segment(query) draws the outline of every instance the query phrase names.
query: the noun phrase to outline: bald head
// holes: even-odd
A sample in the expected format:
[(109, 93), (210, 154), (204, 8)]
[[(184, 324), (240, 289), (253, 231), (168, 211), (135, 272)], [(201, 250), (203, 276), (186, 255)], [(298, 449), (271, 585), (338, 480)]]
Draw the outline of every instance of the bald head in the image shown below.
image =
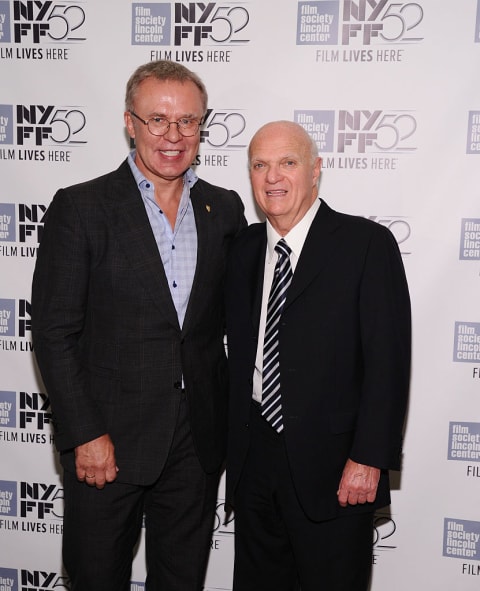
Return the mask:
[(303, 217), (317, 197), (321, 163), (316, 144), (302, 126), (289, 121), (275, 121), (265, 125), (256, 132), (249, 145), (249, 170), (253, 192), (258, 205), (262, 210), (271, 224), (280, 235), (285, 236)]
[(293, 138), (296, 137), (299, 143), (304, 144), (306, 149), (311, 153), (312, 163), (318, 156), (318, 149), (315, 141), (302, 126), (294, 122), (286, 120), (280, 120), (267, 123), (259, 128), (252, 138), (250, 142), (248, 151), (249, 163), (251, 159), (252, 148), (254, 145), (255, 141), (262, 140), (262, 136), (268, 135), (272, 133), (283, 133), (288, 135)]

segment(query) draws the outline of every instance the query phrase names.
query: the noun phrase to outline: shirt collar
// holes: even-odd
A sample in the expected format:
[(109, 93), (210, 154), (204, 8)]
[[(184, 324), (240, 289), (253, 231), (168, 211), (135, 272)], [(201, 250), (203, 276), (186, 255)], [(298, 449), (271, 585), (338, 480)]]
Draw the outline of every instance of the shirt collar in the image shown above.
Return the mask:
[[(315, 216), (321, 204), (320, 199), (316, 198), (311, 206), (300, 221), (283, 237), (294, 254), (298, 260), (309, 230)], [(267, 219), (266, 225), (267, 231), (267, 258), (269, 263), (275, 253), (274, 249), (276, 244), (282, 237), (276, 231)]]
[[(138, 187), (141, 190), (149, 185), (153, 185), (142, 173), (137, 166), (135, 162), (136, 150), (132, 150), (129, 154), (127, 160)], [(191, 189), (197, 181), (198, 177), (194, 171), (189, 167), (185, 172), (183, 176), (184, 182)]]

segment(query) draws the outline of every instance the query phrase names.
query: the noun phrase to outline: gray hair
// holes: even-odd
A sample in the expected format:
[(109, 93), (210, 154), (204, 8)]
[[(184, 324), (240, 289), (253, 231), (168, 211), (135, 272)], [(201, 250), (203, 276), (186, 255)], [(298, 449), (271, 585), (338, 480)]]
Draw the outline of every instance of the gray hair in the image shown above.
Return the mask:
[(199, 76), (181, 64), (166, 60), (157, 60), (145, 64), (138, 67), (131, 76), (127, 83), (125, 99), (125, 110), (130, 112), (133, 108), (133, 102), (140, 83), (146, 79), (151, 77), (161, 81), (171, 80), (183, 83), (189, 81), (194, 83), (200, 91), (204, 110), (203, 114), (207, 112), (208, 97), (206, 88)]

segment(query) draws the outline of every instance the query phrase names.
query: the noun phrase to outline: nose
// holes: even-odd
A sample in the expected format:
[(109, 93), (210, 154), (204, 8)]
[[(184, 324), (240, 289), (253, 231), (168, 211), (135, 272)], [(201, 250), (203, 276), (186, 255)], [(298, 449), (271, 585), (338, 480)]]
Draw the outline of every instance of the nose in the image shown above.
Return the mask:
[(178, 126), (176, 122), (170, 122), (169, 128), (167, 132), (165, 133), (163, 137), (167, 139), (168, 141), (175, 142), (179, 141), (182, 137), (178, 129)]
[(281, 175), (281, 171), (279, 167), (275, 165), (273, 165), (268, 167), (266, 177), (266, 181), (270, 184), (274, 184), (280, 181), (282, 177)]

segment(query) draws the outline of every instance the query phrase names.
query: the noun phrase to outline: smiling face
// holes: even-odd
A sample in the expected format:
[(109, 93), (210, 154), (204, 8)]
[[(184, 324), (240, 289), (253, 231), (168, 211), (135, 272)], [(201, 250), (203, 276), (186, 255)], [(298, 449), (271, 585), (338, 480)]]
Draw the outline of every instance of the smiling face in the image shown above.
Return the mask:
[(296, 124), (286, 121), (267, 124), (257, 132), (250, 143), (249, 154), (250, 177), (253, 191), (257, 203), (277, 232), (284, 236), (301, 220), (313, 203), (317, 195), (317, 185), (320, 173), (321, 159), (314, 156), (310, 139), (303, 128)]
[[(125, 114), (125, 121), (129, 135), (135, 139), (136, 149), (135, 163), (144, 176), (156, 184), (169, 183), (178, 181), (193, 162), (198, 151), (200, 136), (199, 130), (194, 136), (184, 137), (179, 133), (176, 125), (171, 125), (167, 133), (162, 136), (155, 136), (150, 133), (147, 126), (127, 112)], [(203, 103), (200, 91), (192, 81), (179, 82), (174, 80), (159, 80), (150, 76), (140, 83), (134, 97), (132, 110), (142, 119), (147, 120), (155, 116), (165, 117), (169, 121), (176, 121), (181, 118), (193, 118), (199, 121), (203, 118)]]

